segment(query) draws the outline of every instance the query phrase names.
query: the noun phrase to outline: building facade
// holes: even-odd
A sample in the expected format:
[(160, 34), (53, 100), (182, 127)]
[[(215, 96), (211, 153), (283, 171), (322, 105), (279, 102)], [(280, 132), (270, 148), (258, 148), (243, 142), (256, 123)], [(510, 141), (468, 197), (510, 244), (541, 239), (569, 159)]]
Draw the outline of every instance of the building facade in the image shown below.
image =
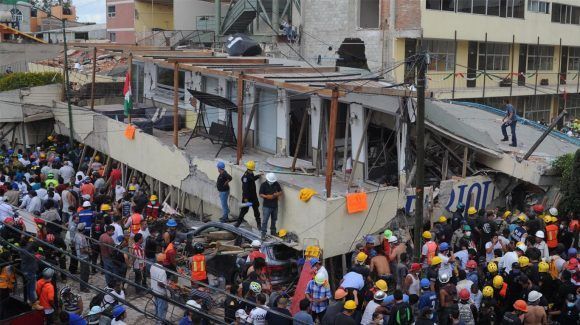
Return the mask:
[(106, 22), (108, 39), (113, 43), (126, 44), (133, 44), (153, 35), (158, 30), (173, 30), (173, 0), (167, 0), (141, 1), (127, 0), (107, 0), (106, 4), (107, 16)]
[[(533, 0), (480, 0), (425, 0), (417, 1), (395, 0), (347, 0), (341, 1), (322, 0), (302, 2), (302, 11), (300, 51), (306, 59), (324, 65), (333, 65), (353, 57), (366, 59), (369, 70), (382, 72), (395, 83), (414, 78), (413, 67), (401, 63), (418, 52), (421, 36), (423, 48), (431, 53), (427, 84), (429, 95), (435, 98), (475, 101), (498, 107), (504, 98), (511, 98), (520, 116), (537, 121), (548, 122), (556, 116), (561, 108), (567, 107), (571, 116), (580, 116), (580, 2), (572, 0), (539, 1)], [(364, 46), (346, 47), (353, 42)], [(329, 19), (319, 19), (322, 15)]]

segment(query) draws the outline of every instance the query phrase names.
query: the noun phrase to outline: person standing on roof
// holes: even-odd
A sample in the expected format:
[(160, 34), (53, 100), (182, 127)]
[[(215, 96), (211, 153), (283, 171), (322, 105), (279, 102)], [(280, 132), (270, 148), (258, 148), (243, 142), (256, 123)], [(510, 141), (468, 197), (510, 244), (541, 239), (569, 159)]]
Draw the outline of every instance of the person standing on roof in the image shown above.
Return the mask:
[(270, 228), (270, 234), (275, 236), (276, 232), (276, 226), (278, 207), (278, 198), (282, 196), (282, 191), (281, 187), (277, 181), (276, 175), (273, 173), (269, 173), (265, 176), (267, 181), (261, 184), (259, 192), (260, 197), (263, 198), (263, 206), (262, 213), (263, 217), (261, 229), (262, 239), (265, 239), (269, 219), (271, 219)]
[(247, 169), (245, 173), (241, 176), (242, 186), (242, 206), (240, 210), (239, 217), (235, 225), (238, 228), (244, 220), (244, 217), (249, 210), (251, 204), (258, 229), (261, 230), (261, 222), (259, 208), (259, 203), (257, 194), (256, 189), (256, 181), (260, 179), (261, 174), (254, 175), (255, 165), (255, 161), (248, 161), (246, 164)]
[(229, 183), (233, 178), (225, 171), (225, 164), (221, 161), (217, 163), (218, 174), (219, 173), (216, 184), (219, 195), (220, 200), (222, 209), (222, 216), (219, 221), (224, 223), (228, 221), (229, 212), (230, 212), (228, 203), (229, 195), (230, 190)]
[(510, 103), (509, 99), (504, 100), (505, 115), (502, 120), (502, 124), (501, 128), (503, 136), (503, 139), (500, 141), (509, 141), (507, 131), (507, 127), (510, 126), (512, 139), (510, 146), (513, 147), (517, 147), (516, 129), (517, 119), (517, 114), (514, 108)]

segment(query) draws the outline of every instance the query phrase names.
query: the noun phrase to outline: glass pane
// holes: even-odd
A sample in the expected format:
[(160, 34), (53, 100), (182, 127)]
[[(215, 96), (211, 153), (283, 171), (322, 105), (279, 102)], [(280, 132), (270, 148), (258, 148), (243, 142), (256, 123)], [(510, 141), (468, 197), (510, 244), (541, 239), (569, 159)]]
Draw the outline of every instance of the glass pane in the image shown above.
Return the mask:
[(443, 10), (450, 11), (455, 11), (455, 0), (443, 0), (442, 7)]
[(441, 10), (441, 0), (427, 0), (426, 3), (426, 8), (428, 9), (432, 9)]
[(471, 13), (472, 5), (472, 0), (457, 0), (457, 12), (470, 13)]
[(486, 12), (486, 0), (473, 0), (473, 13), (478, 14), (485, 14)]
[(580, 23), (580, 7), (574, 7), (572, 13), (572, 24), (576, 24), (579, 25)]
[(552, 13), (552, 22), (560, 22), (560, 17), (561, 5), (559, 4), (555, 3), (553, 4)]
[(500, 0), (488, 0), (487, 13), (487, 15), (494, 16), (499, 16), (500, 8)]
[(523, 0), (514, 0), (514, 8), (513, 17), (516, 18), (524, 18), (525, 6), (525, 1)]
[(258, 110), (257, 138), (256, 142), (258, 147), (270, 152), (276, 152), (277, 122), (277, 92), (268, 90), (260, 89), (260, 102)]

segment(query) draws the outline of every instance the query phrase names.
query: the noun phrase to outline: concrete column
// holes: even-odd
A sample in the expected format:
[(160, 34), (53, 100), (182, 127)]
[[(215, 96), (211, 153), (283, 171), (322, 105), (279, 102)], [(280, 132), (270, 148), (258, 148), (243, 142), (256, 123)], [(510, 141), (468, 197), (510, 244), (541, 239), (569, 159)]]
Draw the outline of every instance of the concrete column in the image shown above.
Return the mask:
[(216, 40), (218, 40), (221, 34), (221, 0), (215, 0), (215, 36)]
[(351, 126), (351, 133), (352, 163), (353, 165), (358, 164), (356, 168), (356, 173), (353, 177), (353, 184), (357, 184), (357, 179), (364, 179), (365, 168), (364, 167), (366, 159), (366, 140), (363, 143), (363, 147), (361, 151), (359, 156), (358, 161), (355, 161), (358, 148), (361, 142), (361, 137), (364, 137), (366, 139), (366, 134), (363, 133), (365, 124), (366, 117), (364, 112), (364, 108), (361, 104), (352, 103), (350, 106), (350, 113), (352, 121)]
[(287, 91), (283, 89), (278, 89), (278, 93), (277, 114), (277, 146), (278, 148), (277, 153), (284, 155), (288, 155), (288, 134), (289, 132), (288, 127), (290, 104), (288, 99), (287, 101)]

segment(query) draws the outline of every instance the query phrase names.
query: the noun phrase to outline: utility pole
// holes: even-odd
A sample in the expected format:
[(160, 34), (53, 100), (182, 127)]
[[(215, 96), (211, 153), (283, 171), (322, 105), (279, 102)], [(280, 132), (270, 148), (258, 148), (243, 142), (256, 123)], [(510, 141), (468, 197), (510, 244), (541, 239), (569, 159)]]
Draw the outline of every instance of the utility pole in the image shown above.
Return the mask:
[(91, 110), (94, 110), (95, 96), (95, 86), (96, 70), (97, 52), (97, 48), (95, 47), (93, 47), (93, 67), (92, 74), (91, 93)]
[[(67, 102), (68, 113), (69, 119), (69, 142), (71, 151), (74, 147), (74, 136), (73, 119), (72, 108), (70, 100), (69, 87), (70, 82), (69, 81), (68, 58), (67, 50), (68, 51), (67, 45), (66, 34), (66, 19), (62, 18), (61, 20), (63, 37), (64, 57), (64, 66), (65, 88), (65, 94)], [(61, 0), (60, 3), (61, 7), (63, 7), (63, 1)]]
[(424, 181), (424, 157), (425, 127), (424, 123), (425, 115), (425, 82), (427, 65), (429, 64), (428, 56), (423, 49), (422, 42), (420, 38), (419, 43), (420, 53), (417, 58), (417, 101), (416, 124), (416, 139), (415, 143), (416, 147), (416, 186), (415, 191), (416, 195), (415, 206), (414, 248), (414, 254), (416, 258), (420, 258), (421, 242), (421, 232), (423, 223)]

